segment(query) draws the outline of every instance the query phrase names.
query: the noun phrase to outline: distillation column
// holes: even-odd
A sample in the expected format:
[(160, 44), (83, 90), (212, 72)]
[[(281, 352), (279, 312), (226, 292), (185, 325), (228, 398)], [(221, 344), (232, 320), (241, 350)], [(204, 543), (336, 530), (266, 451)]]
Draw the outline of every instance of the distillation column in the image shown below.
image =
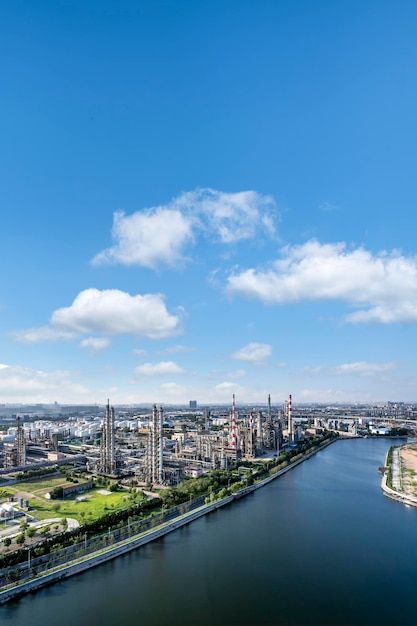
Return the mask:
[(289, 394), (287, 412), (288, 410), (288, 443), (290, 446), (293, 442), (293, 432), (292, 411), (292, 396), (293, 395)]
[(262, 451), (263, 447), (262, 425), (262, 412), (259, 410), (257, 413), (257, 429), (256, 427), (257, 435), (257, 441), (256, 443), (258, 451)]
[(18, 467), (24, 466), (26, 462), (26, 450), (25, 441), (24, 430), (23, 426), (20, 421), (20, 417), (18, 415), (17, 420), (16, 442), (17, 454), (16, 463)]
[(238, 448), (237, 447), (236, 426), (235, 405), (235, 394), (233, 394), (232, 397), (232, 402), (231, 423), (231, 447), (234, 449)]
[(163, 407), (160, 406), (158, 416), (159, 414), (158, 433), (158, 450), (159, 454), (158, 473), (158, 483), (161, 484), (163, 483), (163, 439), (162, 435), (163, 431)]
[(115, 450), (115, 440), (114, 417), (114, 408), (110, 407), (109, 400), (107, 401), (105, 417), (103, 423), (102, 437), (101, 439), (100, 452), (99, 471), (104, 474), (108, 475), (114, 473), (116, 469)]

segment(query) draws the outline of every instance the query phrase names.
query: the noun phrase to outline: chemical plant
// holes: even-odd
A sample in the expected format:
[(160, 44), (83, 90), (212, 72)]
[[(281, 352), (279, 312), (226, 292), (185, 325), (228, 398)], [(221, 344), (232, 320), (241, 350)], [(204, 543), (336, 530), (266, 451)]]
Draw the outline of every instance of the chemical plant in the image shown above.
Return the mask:
[(108, 400), (103, 412), (100, 408), (88, 414), (65, 417), (55, 415), (53, 420), (35, 418), (25, 413), (23, 418), (17, 415), (15, 425), (8, 428), (6, 433), (0, 436), (0, 471), (3, 475), (8, 472), (81, 460), (91, 474), (101, 475), (111, 478), (131, 477), (141, 485), (175, 485), (185, 477), (197, 477), (211, 470), (235, 468), (239, 460), (253, 460), (259, 457), (276, 456), (282, 446), (292, 445), (301, 435), (300, 427), (294, 428), (291, 395), (283, 406), (272, 408), (269, 395), (267, 408), (237, 409), (234, 394), (230, 409), (226, 410), (222, 407), (206, 408), (202, 411), (197, 409), (195, 401), (191, 403), (192, 409), (168, 410), (154, 405), (151, 410), (138, 413), (128, 409), (114, 409)]
[(367, 434), (384, 435), (397, 425), (413, 429), (416, 423), (415, 408), (391, 404), (386, 407), (344, 407), (298, 406), (294, 412), (291, 394), (283, 405), (272, 406), (270, 395), (263, 407), (236, 407), (234, 393), (229, 407), (212, 407), (199, 410), (195, 401), (190, 401), (190, 408), (165, 408), (155, 405), (149, 409), (115, 408), (107, 401), (106, 407), (66, 407), (52, 406), (49, 415), (38, 416), (39, 406), (29, 413), (29, 406), (19, 413), (3, 416), (3, 432), (0, 436), (0, 475), (56, 464), (61, 465), (72, 463), (80, 464), (92, 474), (133, 481), (138, 485), (176, 485), (185, 477), (197, 477), (212, 470), (235, 468), (240, 461), (263, 460), (277, 456), (282, 448), (296, 446), (301, 439), (315, 436), (324, 430), (335, 430), (348, 436)]

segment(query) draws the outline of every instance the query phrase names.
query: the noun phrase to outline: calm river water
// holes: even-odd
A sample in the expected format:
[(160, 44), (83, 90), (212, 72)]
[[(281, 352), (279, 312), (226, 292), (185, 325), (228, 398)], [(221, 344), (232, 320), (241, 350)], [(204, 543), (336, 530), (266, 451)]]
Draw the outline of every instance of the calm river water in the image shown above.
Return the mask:
[(0, 608), (0, 626), (84, 626), (91, 625), (196, 626), (377, 625), (404, 626), (417, 624), (417, 511), (385, 498), (379, 486), (380, 480), (377, 470), (383, 463), (390, 440), (368, 439), (337, 442), (266, 487), (232, 505), (203, 518), (161, 540), (104, 565)]

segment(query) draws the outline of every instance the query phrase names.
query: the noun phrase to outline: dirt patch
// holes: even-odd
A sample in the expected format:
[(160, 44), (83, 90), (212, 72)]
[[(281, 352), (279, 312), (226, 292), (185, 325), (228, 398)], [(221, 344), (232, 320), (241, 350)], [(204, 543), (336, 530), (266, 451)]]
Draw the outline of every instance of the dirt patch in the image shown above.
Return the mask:
[(402, 487), (405, 493), (417, 495), (417, 444), (409, 444), (400, 448), (401, 467)]
[(111, 493), (110, 491), (103, 489), (99, 489), (98, 492), (99, 493), (102, 495), (110, 495)]

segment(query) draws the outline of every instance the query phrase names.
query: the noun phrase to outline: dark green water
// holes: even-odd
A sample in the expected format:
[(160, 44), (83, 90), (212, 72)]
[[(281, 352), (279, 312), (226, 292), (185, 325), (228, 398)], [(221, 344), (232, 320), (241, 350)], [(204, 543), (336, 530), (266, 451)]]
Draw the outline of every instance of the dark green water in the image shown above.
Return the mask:
[(417, 511), (385, 498), (380, 490), (377, 469), (382, 464), (390, 441), (368, 439), (337, 442), (266, 487), (243, 499), (131, 554), (0, 608), (0, 624), (14, 626), (159, 625), (205, 626), (340, 625), (414, 626), (417, 622)]

